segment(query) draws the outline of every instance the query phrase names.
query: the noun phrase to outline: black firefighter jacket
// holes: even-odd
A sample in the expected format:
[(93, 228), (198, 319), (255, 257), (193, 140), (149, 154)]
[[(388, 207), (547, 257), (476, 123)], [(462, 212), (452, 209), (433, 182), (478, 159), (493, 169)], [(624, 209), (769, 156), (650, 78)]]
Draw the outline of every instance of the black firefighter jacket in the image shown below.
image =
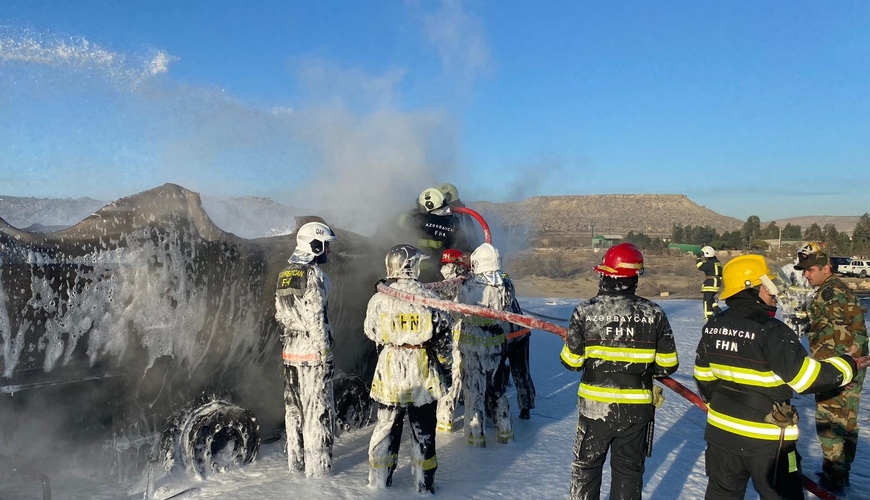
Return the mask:
[[(771, 412), (774, 402), (788, 402), (795, 391), (802, 393), (814, 393), (844, 385), (851, 381), (856, 368), (854, 360), (850, 356), (835, 357), (819, 361), (810, 358), (797, 335), (782, 322), (772, 317), (775, 308), (758, 302), (757, 291), (748, 288), (727, 299), (728, 310), (714, 316), (705, 324), (697, 350), (694, 375), (698, 388), (709, 407), (705, 437), (709, 443), (746, 456), (776, 453), (782, 428), (766, 422), (764, 416)], [(783, 436), (784, 441), (795, 441), (798, 437), (798, 426), (786, 427)]]
[(662, 309), (655, 303), (630, 293), (600, 291), (598, 295), (577, 306), (570, 320), (566, 342), (560, 356), (562, 363), (571, 370), (584, 370), (579, 390), (581, 414), (595, 406), (594, 402), (620, 405), (620, 415), (631, 421), (644, 421), (652, 418), (652, 399), (653, 377), (662, 377), (673, 373), (678, 367), (678, 359), (671, 327)]

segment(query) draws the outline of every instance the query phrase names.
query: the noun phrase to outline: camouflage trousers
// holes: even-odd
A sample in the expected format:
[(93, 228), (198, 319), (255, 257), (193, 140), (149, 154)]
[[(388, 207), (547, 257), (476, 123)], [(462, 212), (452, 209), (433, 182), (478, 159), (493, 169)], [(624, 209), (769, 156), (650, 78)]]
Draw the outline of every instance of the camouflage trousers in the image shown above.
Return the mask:
[(851, 466), (855, 458), (858, 439), (858, 412), (863, 381), (841, 390), (817, 394), (816, 429), (823, 453), (823, 474), (834, 483), (841, 484), (848, 480)]

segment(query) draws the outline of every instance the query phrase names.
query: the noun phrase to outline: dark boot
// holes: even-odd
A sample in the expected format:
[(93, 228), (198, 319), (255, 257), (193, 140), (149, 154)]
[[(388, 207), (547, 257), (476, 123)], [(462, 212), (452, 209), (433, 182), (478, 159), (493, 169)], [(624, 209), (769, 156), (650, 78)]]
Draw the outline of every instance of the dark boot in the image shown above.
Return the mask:
[(530, 418), (530, 410), (525, 408), (520, 410), (519, 415), (519, 419), (525, 420), (529, 420)]

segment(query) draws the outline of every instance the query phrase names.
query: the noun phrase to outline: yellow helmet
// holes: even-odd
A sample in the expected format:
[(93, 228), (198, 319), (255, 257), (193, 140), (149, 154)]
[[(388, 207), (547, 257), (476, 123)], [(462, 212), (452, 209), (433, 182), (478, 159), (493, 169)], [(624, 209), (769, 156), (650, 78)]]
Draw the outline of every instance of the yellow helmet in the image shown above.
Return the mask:
[(785, 288), (781, 286), (781, 277), (769, 268), (763, 255), (750, 254), (736, 257), (725, 264), (722, 271), (723, 287), (720, 298), (725, 300), (743, 290), (763, 285), (773, 295), (777, 295)]

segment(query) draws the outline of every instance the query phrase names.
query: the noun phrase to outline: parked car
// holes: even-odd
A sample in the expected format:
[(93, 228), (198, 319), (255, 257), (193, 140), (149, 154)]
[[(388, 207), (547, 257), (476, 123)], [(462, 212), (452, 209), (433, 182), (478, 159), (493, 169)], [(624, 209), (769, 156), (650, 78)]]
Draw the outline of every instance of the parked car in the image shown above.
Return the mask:
[(856, 276), (862, 278), (866, 278), (870, 273), (870, 260), (858, 259), (851, 259), (849, 263), (841, 265), (838, 268), (839, 272), (847, 276)]

